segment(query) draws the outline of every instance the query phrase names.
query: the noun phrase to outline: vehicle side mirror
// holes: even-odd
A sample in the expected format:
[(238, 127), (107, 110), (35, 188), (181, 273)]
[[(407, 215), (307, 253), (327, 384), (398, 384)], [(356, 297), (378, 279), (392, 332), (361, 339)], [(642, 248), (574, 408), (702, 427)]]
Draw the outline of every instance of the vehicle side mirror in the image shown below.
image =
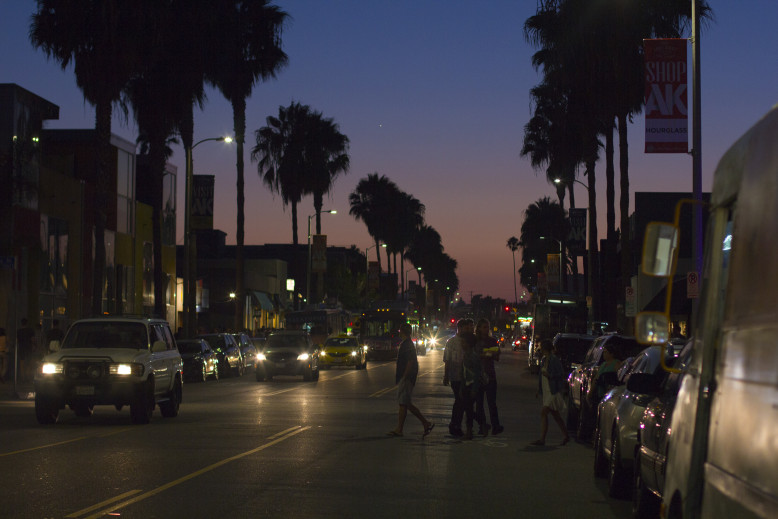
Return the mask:
[(644, 274), (655, 277), (666, 277), (670, 276), (673, 270), (673, 264), (676, 254), (678, 243), (678, 228), (674, 225), (669, 223), (651, 222), (646, 227), (643, 249), (642, 264), (642, 270)]
[(626, 389), (631, 392), (640, 394), (653, 395), (655, 396), (659, 394), (660, 390), (660, 377), (653, 374), (645, 373), (633, 373), (628, 378), (626, 384)]
[(669, 322), (666, 314), (659, 312), (640, 312), (636, 317), (635, 325), (636, 333), (636, 337), (639, 343), (649, 345), (661, 345), (667, 343), (669, 339)]
[(167, 349), (167, 344), (166, 342), (161, 340), (156, 340), (152, 345), (152, 353), (156, 353), (166, 351)]

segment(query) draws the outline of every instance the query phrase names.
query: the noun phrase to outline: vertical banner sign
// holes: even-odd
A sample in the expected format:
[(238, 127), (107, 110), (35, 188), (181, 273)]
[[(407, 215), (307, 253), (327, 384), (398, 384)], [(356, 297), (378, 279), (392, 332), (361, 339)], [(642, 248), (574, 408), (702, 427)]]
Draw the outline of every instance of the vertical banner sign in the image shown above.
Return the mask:
[(369, 261), (368, 266), (368, 289), (375, 292), (379, 287), (379, 265), (377, 261)]
[(214, 201), (214, 175), (193, 175), (193, 182), (192, 187), (193, 191), (192, 202), (191, 229), (209, 230), (213, 229)]
[(312, 272), (326, 272), (327, 268), (326, 258), (327, 236), (325, 235), (313, 235), (312, 240), (311, 259), (312, 263), (311, 268)]
[(583, 208), (570, 208), (569, 212), (570, 232), (566, 244), (571, 253), (578, 255), (582, 255), (586, 248), (586, 231), (587, 209)]
[(645, 153), (688, 153), (687, 54), (687, 39), (644, 39), (645, 74)]
[(560, 254), (556, 253), (551, 254), (547, 254), (547, 266), (546, 270), (548, 285), (549, 292), (560, 292), (560, 286), (561, 273), (560, 264)]

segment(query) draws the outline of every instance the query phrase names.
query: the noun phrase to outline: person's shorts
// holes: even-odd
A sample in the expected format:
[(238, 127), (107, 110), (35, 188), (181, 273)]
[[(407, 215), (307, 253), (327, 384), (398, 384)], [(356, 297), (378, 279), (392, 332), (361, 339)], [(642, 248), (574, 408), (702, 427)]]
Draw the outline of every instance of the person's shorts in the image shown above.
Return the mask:
[(402, 379), (398, 385), (398, 390), (397, 394), (398, 400), (399, 405), (410, 405), (412, 392), (415, 384), (407, 379)]

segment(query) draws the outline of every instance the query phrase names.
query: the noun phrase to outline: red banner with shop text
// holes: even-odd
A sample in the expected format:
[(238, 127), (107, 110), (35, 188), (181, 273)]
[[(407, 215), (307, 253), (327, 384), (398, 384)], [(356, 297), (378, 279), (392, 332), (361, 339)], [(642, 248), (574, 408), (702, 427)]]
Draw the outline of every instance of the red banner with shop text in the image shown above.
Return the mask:
[(688, 153), (687, 50), (687, 39), (644, 39), (645, 71), (645, 153)]

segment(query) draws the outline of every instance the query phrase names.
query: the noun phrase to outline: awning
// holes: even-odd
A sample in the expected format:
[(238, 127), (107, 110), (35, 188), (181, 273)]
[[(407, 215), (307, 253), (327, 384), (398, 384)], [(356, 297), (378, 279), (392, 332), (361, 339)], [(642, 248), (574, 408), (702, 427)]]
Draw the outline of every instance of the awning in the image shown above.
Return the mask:
[(260, 305), (260, 307), (264, 310), (272, 312), (274, 310), (274, 306), (266, 293), (258, 291), (253, 291), (254, 296)]

